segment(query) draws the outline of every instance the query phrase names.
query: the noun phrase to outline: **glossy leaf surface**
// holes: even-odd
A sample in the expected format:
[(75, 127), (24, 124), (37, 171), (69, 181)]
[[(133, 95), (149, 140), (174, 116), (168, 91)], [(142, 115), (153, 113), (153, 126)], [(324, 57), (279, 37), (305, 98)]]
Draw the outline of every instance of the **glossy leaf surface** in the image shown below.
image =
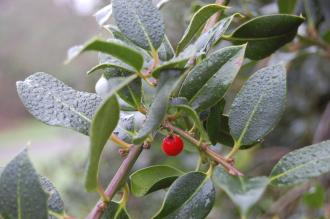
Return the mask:
[(270, 132), (280, 119), (285, 107), (286, 93), (286, 71), (283, 65), (276, 65), (260, 69), (249, 78), (236, 96), (231, 106), (229, 113), (229, 122), (230, 132), (238, 145), (249, 145), (254, 143), (261, 139)]
[(239, 44), (248, 43), (246, 51), (246, 57), (254, 60), (258, 60), (266, 57), (270, 55), (278, 49), (287, 43), (293, 40), (301, 23), (304, 22), (304, 18), (292, 15), (280, 14), (274, 15), (267, 15), (254, 18), (238, 27), (231, 35), (228, 39), (234, 43)]
[(153, 5), (151, 0), (112, 0), (113, 10), (113, 15), (115, 19), (116, 23), (119, 28), (125, 35), (139, 46), (145, 49), (151, 50), (153, 48), (157, 49), (161, 44), (163, 40), (164, 36), (164, 25), (159, 12), (155, 6)]
[(330, 171), (330, 140), (320, 143), (316, 144), (299, 149), (291, 152), (283, 157), (274, 167), (270, 175), (271, 184), (277, 186), (288, 186), (303, 182), (311, 178), (319, 176)]
[(7, 164), (2, 173), (0, 179), (0, 214), (5, 218), (18, 218), (35, 219), (33, 218), (47, 219), (48, 215), (47, 204), (48, 196), (40, 184), (39, 177), (31, 163), (28, 157), (27, 150), (23, 150), (22, 152), (17, 155), (14, 159)]
[(153, 218), (155, 219), (166, 218), (185, 218), (204, 219), (209, 213), (213, 206), (215, 198), (215, 190), (212, 182), (206, 174), (199, 172), (191, 172), (182, 176), (175, 181), (169, 189), (166, 195), (165, 199), (161, 208), (158, 212)]
[(223, 6), (218, 4), (211, 4), (204, 6), (197, 11), (193, 16), (189, 24), (189, 25), (180, 41), (178, 44), (176, 52), (178, 54), (188, 45), (198, 32), (205, 24), (210, 17), (215, 13), (221, 11), (223, 11), (226, 7)]
[(131, 191), (134, 196), (139, 197), (144, 196), (152, 192), (169, 187), (179, 176), (183, 174), (183, 172), (173, 167), (160, 165), (156, 165), (141, 169), (133, 173), (130, 177), (131, 187)]
[(208, 57), (204, 59), (201, 63), (194, 67), (185, 79), (180, 90), (179, 95), (188, 99), (193, 108), (200, 112), (209, 108), (221, 100), (237, 74), (242, 64), (244, 56), (245, 45), (240, 46), (234, 46), (221, 49), (215, 52)]
[(43, 73), (36, 73), (25, 79), (27, 80), (17, 82), (17, 90), (20, 98), (27, 110), (36, 118), (49, 125), (59, 126), (73, 129), (86, 135), (88, 135), (91, 120), (97, 108), (102, 100), (98, 95), (91, 93), (77, 91), (66, 85), (49, 74)]

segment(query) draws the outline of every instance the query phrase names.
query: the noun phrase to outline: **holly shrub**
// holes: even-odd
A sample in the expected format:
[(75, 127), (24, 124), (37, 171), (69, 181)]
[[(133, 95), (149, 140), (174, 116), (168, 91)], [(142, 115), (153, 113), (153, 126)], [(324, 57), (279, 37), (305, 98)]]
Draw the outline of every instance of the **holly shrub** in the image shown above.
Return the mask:
[[(226, 6), (230, 1), (217, 1), (197, 8), (187, 28), (177, 46), (173, 48), (165, 33), (164, 23), (158, 10), (166, 1), (162, 1), (156, 6), (149, 0), (112, 0), (111, 4), (102, 9), (97, 15), (100, 24), (108, 33), (108, 38), (94, 38), (83, 45), (74, 47), (69, 51), (68, 62), (85, 52), (95, 51), (99, 53), (99, 64), (88, 71), (87, 75), (103, 73), (95, 87), (96, 93), (77, 91), (47, 73), (38, 72), (17, 83), (17, 90), (22, 103), (33, 116), (48, 125), (66, 127), (90, 137), (90, 147), (84, 182), (86, 191), (99, 193), (100, 198), (86, 218), (91, 219), (106, 218), (111, 219), (137, 218), (130, 215), (126, 205), (131, 196), (142, 197), (159, 190), (167, 190), (162, 204), (152, 217), (156, 219), (167, 218), (186, 218), (199, 219), (206, 218), (215, 204), (216, 188), (225, 192), (239, 210), (242, 218), (247, 218), (249, 211), (263, 195), (267, 187), (287, 187), (307, 181), (330, 170), (330, 141), (321, 142), (287, 153), (274, 167), (268, 176), (248, 177), (249, 173), (241, 171), (235, 167), (235, 157), (240, 150), (262, 144), (263, 139), (279, 121), (285, 108), (287, 91), (286, 66), (280, 63), (268, 66), (264, 64), (244, 82), (237, 94), (231, 87), (239, 72), (245, 67), (269, 56), (277, 50), (295, 39), (299, 26), (306, 21), (303, 16), (290, 14), (275, 14), (256, 16), (231, 10)], [(0, 187), (0, 214), (3, 219), (13, 219), (74, 218), (66, 213), (62, 199), (54, 186), (47, 178), (36, 173), (28, 157), (26, 148), (1, 170)], [(200, 157), (195, 168), (186, 172), (174, 166), (160, 165), (147, 166), (132, 173), (131, 169), (141, 153), (161, 146), (154, 144), (157, 139), (164, 140), (165, 153), (159, 156), (176, 155), (180, 158), (184, 139), (185, 153), (194, 153)], [(103, 188), (99, 181), (99, 167), (101, 155), (108, 141), (118, 146), (118, 151), (123, 161), (107, 187)], [(278, 1), (283, 12), (292, 13), (292, 7), (285, 1)], [(235, 96), (231, 102), (226, 101), (228, 96)], [(110, 15), (115, 22), (108, 24)]]

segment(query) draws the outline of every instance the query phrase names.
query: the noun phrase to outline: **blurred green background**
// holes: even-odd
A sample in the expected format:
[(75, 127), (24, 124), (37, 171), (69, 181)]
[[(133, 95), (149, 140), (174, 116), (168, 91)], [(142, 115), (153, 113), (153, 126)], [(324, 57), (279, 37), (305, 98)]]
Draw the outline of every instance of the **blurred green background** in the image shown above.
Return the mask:
[[(83, 43), (94, 35), (104, 35), (92, 15), (96, 11), (107, 4), (107, 1), (95, 0), (0, 0), (0, 167), (4, 165), (25, 147), (29, 148), (29, 153), (38, 172), (52, 180), (62, 195), (69, 213), (78, 218), (83, 218), (96, 202), (98, 195), (84, 192), (83, 179), (89, 142), (87, 137), (67, 129), (46, 126), (32, 118), (21, 103), (16, 92), (15, 82), (35, 72), (46, 72), (51, 74), (78, 90), (94, 92), (94, 85), (98, 76), (89, 77), (84, 73), (97, 62), (96, 54), (84, 55), (67, 66), (63, 64), (66, 57), (67, 49), (74, 45)], [(288, 67), (288, 94), (287, 109), (280, 123), (260, 146), (241, 152), (236, 163), (248, 176), (267, 175), (272, 167), (280, 157), (292, 150), (330, 137), (330, 67), (329, 50), (316, 46), (311, 43), (301, 44), (293, 42), (268, 59), (244, 68), (237, 79), (233, 91), (238, 90), (243, 81), (252, 73), (266, 64), (284, 62)], [(298, 197), (285, 204), (278, 198), (293, 191), (290, 187), (282, 190), (269, 189), (261, 202), (251, 211), (251, 218), (270, 218), (273, 212), (281, 218), (328, 218), (330, 210), (330, 176), (325, 176), (319, 181), (298, 187)], [(192, 13), (203, 2), (190, 0), (173, 0), (161, 10), (166, 24), (166, 31), (173, 45), (180, 39)], [(312, 9), (308, 16), (308, 23), (300, 30), (302, 35), (308, 35), (311, 25), (324, 44), (329, 46), (327, 36), (330, 25), (328, 0), (309, 1), (297, 0), (296, 12), (306, 13), (304, 8)], [(178, 158), (165, 158), (160, 151), (158, 142), (152, 146), (152, 150), (144, 152), (133, 169), (138, 169), (151, 164), (170, 163), (186, 170), (193, 168), (197, 155), (187, 152)], [(140, 199), (130, 199), (128, 211), (136, 218), (148, 218), (158, 209), (165, 191), (161, 191)], [(242, 11), (246, 14), (255, 15), (278, 13), (277, 1), (242, 1), (231, 1), (232, 11)], [(115, 148), (109, 146), (103, 156), (101, 181), (106, 185), (113, 175), (121, 160)], [(207, 218), (216, 219), (237, 218), (237, 213), (231, 201), (220, 191), (215, 208)]]

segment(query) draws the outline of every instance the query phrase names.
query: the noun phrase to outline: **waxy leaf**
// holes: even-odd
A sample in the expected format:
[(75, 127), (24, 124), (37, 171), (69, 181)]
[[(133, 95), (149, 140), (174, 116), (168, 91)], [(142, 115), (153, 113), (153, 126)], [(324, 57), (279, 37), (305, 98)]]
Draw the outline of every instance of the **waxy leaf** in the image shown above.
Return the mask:
[(121, 41), (112, 39), (107, 41), (101, 39), (95, 38), (94, 38), (82, 46), (77, 46), (70, 49), (68, 53), (68, 58), (67, 62), (71, 61), (73, 59), (82, 53), (88, 51), (95, 51), (103, 53), (110, 55), (131, 66), (137, 71), (141, 71), (144, 62), (143, 57), (140, 52), (131, 47), (128, 46), (122, 43)]
[(237, 145), (250, 145), (262, 139), (265, 135), (269, 133), (279, 120), (285, 108), (286, 92), (286, 71), (283, 65), (276, 65), (261, 69), (252, 75), (245, 83), (235, 98), (229, 112), (229, 125), (231, 134), (235, 140)]
[(207, 121), (206, 126), (208, 135), (211, 142), (214, 146), (217, 142), (223, 144), (227, 146), (233, 146), (234, 142), (234, 141), (230, 134), (228, 122), (228, 117), (222, 114), (225, 106), (225, 102), (224, 99), (218, 103), (211, 108), (210, 111)]
[(212, 182), (209, 177), (205, 174), (200, 172), (191, 172), (184, 175), (179, 178), (172, 184), (167, 193), (165, 199), (161, 208), (158, 212), (152, 219), (169, 218), (185, 218), (204, 219), (208, 215), (212, 208), (215, 200), (215, 190)]
[(156, 78), (158, 78), (161, 72), (171, 69), (179, 69), (184, 70), (186, 67), (187, 62), (189, 58), (190, 57), (176, 57), (168, 61), (164, 62), (160, 65), (155, 68), (152, 73), (152, 76)]
[(108, 205), (103, 214), (101, 218), (104, 219), (130, 219), (130, 217), (125, 207), (119, 203), (112, 201), (108, 204)]
[(131, 189), (132, 194), (137, 197), (144, 196), (155, 191), (169, 187), (177, 178), (183, 174), (183, 172), (175, 168), (168, 166), (158, 165), (154, 165), (156, 166), (151, 166), (137, 171), (130, 175)]
[(277, 186), (288, 186), (303, 182), (311, 178), (319, 176), (330, 171), (330, 140), (302, 148), (291, 152), (283, 157), (274, 167), (270, 175), (271, 184)]
[(203, 111), (211, 107), (223, 98), (224, 95), (227, 90), (236, 76), (242, 64), (246, 45), (239, 46), (234, 46), (221, 49), (213, 53), (199, 64), (193, 68), (184, 81), (180, 90), (179, 95), (188, 99), (193, 108), (199, 112)]
[(158, 53), (159, 59), (163, 61), (167, 61), (174, 57), (175, 53), (171, 44), (168, 38), (165, 35), (163, 42), (160, 47), (159, 46)]
[(226, 7), (218, 4), (210, 4), (205, 6), (204, 6), (197, 11), (193, 16), (190, 22), (188, 27), (179, 43), (178, 42), (176, 53), (179, 54), (192, 40), (196, 35), (198, 32), (205, 24), (210, 17), (217, 12), (223, 11)]
[(120, 109), (115, 93), (117, 92), (138, 77), (135, 75), (131, 75), (133, 76), (128, 77), (116, 87), (112, 89), (107, 98), (98, 109), (94, 117), (91, 125), (90, 134), (90, 151), (86, 177), (85, 186), (87, 191), (91, 191), (97, 189), (98, 183), (98, 170), (100, 158), (104, 147), (110, 136), (116, 127), (119, 119)]
[(293, 40), (297, 32), (299, 25), (304, 22), (304, 18), (298, 16), (282, 14), (278, 14), (274, 15), (267, 15), (254, 18), (238, 27), (227, 39), (231, 41), (235, 44), (239, 44), (248, 43), (246, 50), (246, 57), (254, 60), (258, 60), (266, 57), (270, 55), (278, 49), (287, 43)]
[(210, 29), (206, 32), (201, 35), (193, 44), (195, 48), (197, 54), (207, 54), (214, 44), (215, 44), (220, 40), (222, 35), (225, 33), (232, 21), (235, 16), (240, 15), (236, 13), (236, 14), (233, 15), (222, 19)]
[(39, 180), (39, 177), (32, 165), (28, 157), (27, 150), (24, 150), (19, 154), (11, 161), (7, 165), (4, 169), (1, 175), (0, 180), (0, 214), (5, 218), (13, 218), (36, 219), (34, 218), (47, 219), (48, 217), (47, 204), (48, 196), (44, 190), (43, 190)]
[(139, 46), (143, 48), (148, 50), (157, 49), (161, 44), (163, 40), (164, 36), (164, 25), (159, 12), (155, 6), (153, 5), (151, 0), (112, 0), (113, 10), (113, 15), (117, 25), (120, 30), (131, 40)]
[(64, 215), (64, 203), (59, 193), (51, 181), (47, 178), (43, 176), (40, 176), (39, 180), (43, 190), (48, 193), (49, 196), (48, 201), (48, 210), (56, 213), (62, 215)]
[(151, 105), (145, 122), (143, 126), (133, 140), (134, 143), (137, 144), (141, 143), (147, 138), (149, 134), (156, 130), (163, 120), (166, 114), (171, 93), (176, 87), (181, 78), (180, 75), (181, 72), (178, 70), (173, 70), (165, 70), (160, 73), (159, 84), (157, 87), (156, 96), (155, 94), (154, 100)]
[(242, 214), (246, 215), (249, 209), (260, 199), (267, 187), (269, 180), (267, 177), (258, 177), (250, 178), (237, 176), (233, 176), (229, 174), (221, 167), (217, 167), (214, 172), (213, 176), (213, 180), (217, 186), (224, 190), (231, 199), (241, 210)]
[(92, 118), (98, 106), (102, 100), (98, 95), (90, 93), (77, 91), (66, 85), (49, 74), (43, 73), (35, 73), (27, 78), (26, 80), (17, 82), (17, 90), (22, 102), (29, 112), (35, 117), (48, 125), (59, 126), (73, 129), (86, 135), (88, 135), (91, 118)]

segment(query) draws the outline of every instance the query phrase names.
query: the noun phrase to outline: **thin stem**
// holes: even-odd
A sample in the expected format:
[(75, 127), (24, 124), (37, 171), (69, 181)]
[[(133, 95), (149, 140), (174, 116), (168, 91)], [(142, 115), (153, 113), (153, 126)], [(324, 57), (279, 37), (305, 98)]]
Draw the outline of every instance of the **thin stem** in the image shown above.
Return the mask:
[(231, 158), (239, 151), (240, 145), (240, 144), (236, 142), (230, 152), (226, 155), (226, 159), (230, 159)]
[(193, 137), (187, 132), (175, 126), (168, 122), (166, 122), (163, 126), (168, 129), (172, 130), (183, 137), (196, 146), (215, 162), (222, 165), (229, 173), (230, 174), (239, 176), (243, 176), (243, 174), (233, 166), (231, 161), (227, 159), (213, 150), (206, 144), (201, 144), (198, 140)]
[(131, 147), (131, 144), (128, 143), (120, 139), (117, 135), (113, 134), (111, 134), (110, 139), (115, 143), (119, 145), (123, 148), (128, 149)]
[(127, 202), (129, 198), (129, 187), (127, 183), (126, 182), (124, 187), (123, 185), (123, 195), (120, 201), (121, 205), (126, 205)]
[[(129, 172), (133, 166), (137, 159), (141, 153), (143, 148), (142, 146), (138, 146), (132, 145), (129, 152), (127, 156), (117, 171), (115, 175), (107, 187), (104, 193), (108, 198), (111, 201), (118, 190), (122, 185), (123, 182), (126, 178)], [(107, 207), (108, 203), (103, 201), (104, 200), (99, 200), (95, 206), (86, 218), (87, 219), (100, 219), (104, 211)]]
[(202, 158), (201, 153), (200, 156), (199, 156), (195, 170), (195, 171), (199, 171), (201, 167), (203, 159)]
[[(214, 26), (221, 16), (221, 13), (219, 12), (215, 14), (211, 17), (210, 18), (204, 27), (203, 32), (204, 33), (208, 31), (208, 30)], [(229, 4), (230, 0), (216, 0), (215, 2), (216, 4), (227, 5)]]

